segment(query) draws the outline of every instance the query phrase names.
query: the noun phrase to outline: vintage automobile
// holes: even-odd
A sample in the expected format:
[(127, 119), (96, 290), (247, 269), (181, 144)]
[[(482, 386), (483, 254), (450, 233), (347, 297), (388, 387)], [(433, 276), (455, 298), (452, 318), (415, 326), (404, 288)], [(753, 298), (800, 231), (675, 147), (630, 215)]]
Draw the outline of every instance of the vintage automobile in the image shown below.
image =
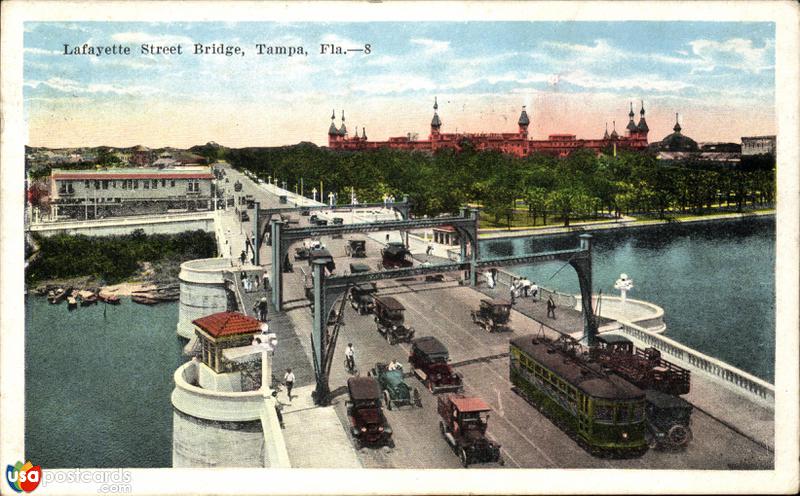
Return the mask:
[(392, 410), (395, 406), (415, 406), (421, 408), (422, 404), (421, 397), (417, 388), (411, 388), (404, 381), (404, 375), (402, 369), (389, 370), (387, 363), (376, 363), (376, 366), (369, 373), (371, 376), (376, 377), (383, 391), (383, 396), (384, 402), (388, 410)]
[(248, 209), (254, 209), (255, 207), (255, 200), (253, 196), (254, 195), (246, 195), (245, 200), (247, 208)]
[(318, 218), (317, 219), (313, 221), (313, 224), (317, 226), (324, 226), (328, 224), (328, 221), (324, 219)]
[(357, 376), (348, 378), (347, 384), (349, 399), (345, 404), (351, 432), (356, 448), (359, 449), (364, 446), (385, 446), (394, 447), (394, 442), (392, 438), (392, 430), (382, 411), (381, 404), (381, 389), (377, 380), (373, 377)]
[(411, 253), (403, 243), (399, 242), (390, 242), (381, 252), (382, 256), (382, 260), (381, 264), (384, 269), (393, 269), (410, 267), (414, 264), (410, 259), (406, 258)]
[(350, 269), (350, 273), (352, 274), (356, 274), (370, 272), (370, 268), (367, 264), (363, 263), (350, 263), (349, 267)]
[(332, 220), (332, 224), (337, 225), (341, 225), (344, 223), (344, 219), (340, 217), (334, 217)]
[(329, 251), (325, 248), (320, 246), (321, 247), (310, 249), (308, 256), (308, 262), (309, 266), (313, 265), (314, 261), (320, 260), (325, 262), (325, 267), (329, 272), (333, 272), (335, 269), (335, 263), (333, 258)]
[(418, 378), (432, 393), (445, 392), (458, 392), (463, 390), (463, 384), (461, 375), (454, 371), (449, 363), (449, 353), (446, 347), (435, 337), (428, 336), (418, 338), (412, 341), (412, 348), (409, 360), (412, 367), (412, 371)]
[(303, 209), (300, 211), (300, 215), (303, 216), (309, 216), (310, 214), (310, 210), (308, 209)]
[(309, 222), (312, 224), (314, 224), (319, 218), (317, 214), (311, 214), (309, 218)]
[(682, 398), (655, 390), (647, 390), (645, 393), (647, 402), (646, 407), (647, 430), (645, 436), (651, 448), (674, 451), (685, 449), (691, 441), (693, 436), (690, 426), (693, 406)]
[(345, 250), (346, 255), (351, 257), (358, 258), (362, 258), (366, 257), (366, 240), (349, 240)]
[(378, 289), (375, 283), (371, 282), (355, 285), (350, 288), (349, 297), (351, 302), (351, 306), (361, 315), (367, 314), (372, 312), (374, 307), (374, 295)]
[(471, 315), (473, 322), (478, 324), (489, 332), (512, 331), (508, 324), (512, 305), (510, 301), (504, 299), (496, 298), (494, 299), (481, 299), (479, 309), (471, 311)]
[(242, 184), (241, 182), (237, 180), (234, 184), (234, 189), (236, 192), (240, 192), (242, 189)]
[(466, 397), (462, 395), (445, 395), (437, 398), (437, 409), (440, 416), (440, 431), (447, 442), (459, 458), (464, 467), (474, 463), (504, 463), (500, 455), (500, 445), (489, 440), (486, 435), (490, 408), (484, 401), (476, 397)]
[(412, 327), (407, 327), (404, 323), (404, 314), (405, 308), (399, 301), (392, 297), (388, 296), (375, 296), (373, 313), (378, 332), (392, 345), (401, 342), (410, 342), (413, 338), (415, 331)]
[(305, 260), (309, 259), (310, 253), (313, 250), (322, 248), (320, 241), (316, 240), (307, 240), (303, 242), (303, 246), (295, 249), (295, 260)]
[(249, 221), (250, 219), (248, 214), (246, 211), (242, 211), (240, 214), (240, 220), (243, 222)]
[(638, 387), (645, 390), (654, 389), (672, 395), (681, 395), (690, 392), (690, 371), (684, 368), (663, 359), (659, 350), (652, 348), (640, 349), (635, 347), (631, 341), (623, 336), (610, 334), (597, 337), (597, 346), (592, 349), (592, 356), (599, 362)]

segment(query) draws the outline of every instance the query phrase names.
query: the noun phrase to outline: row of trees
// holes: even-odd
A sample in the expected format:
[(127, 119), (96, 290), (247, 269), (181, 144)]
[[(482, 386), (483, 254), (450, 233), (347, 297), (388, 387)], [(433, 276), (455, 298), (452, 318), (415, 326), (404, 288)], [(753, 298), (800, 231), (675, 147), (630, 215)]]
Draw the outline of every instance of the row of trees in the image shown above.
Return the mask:
[(349, 200), (350, 188), (354, 188), (360, 202), (380, 201), (384, 194), (395, 195), (408, 194), (414, 202), (414, 211), (418, 214), (435, 215), (446, 212), (453, 212), (466, 203), (478, 203), (495, 223), (509, 216), (517, 206), (517, 200), (524, 200), (532, 222), (558, 219), (566, 225), (573, 219), (630, 213), (649, 214), (662, 218), (684, 213), (700, 214), (723, 203), (740, 210), (751, 204), (774, 202), (774, 169), (772, 160), (735, 167), (725, 167), (703, 162), (668, 164), (658, 162), (653, 154), (621, 152), (616, 156), (595, 154), (592, 150), (580, 150), (563, 159), (540, 155), (519, 158), (491, 151), (475, 151), (466, 142), (460, 152), (444, 149), (433, 154), (386, 149), (356, 152), (332, 151), (306, 142), (295, 146), (276, 148), (227, 149), (224, 156), (235, 166), (248, 169), (266, 180), (268, 176), (286, 182), (290, 189), (304, 181), (307, 197), (312, 187), (323, 183), (325, 192), (332, 191)]
[[(180, 262), (200, 258), (208, 258), (216, 255), (216, 243), (214, 235), (200, 230), (171, 235), (158, 234), (146, 235), (140, 228), (129, 235), (102, 237), (91, 237), (80, 235), (60, 235), (48, 237), (36, 236), (35, 240), (40, 248), (40, 253), (26, 271), (27, 283), (35, 283), (42, 280), (89, 276), (107, 283), (116, 283), (132, 277), (141, 269), (140, 262), (151, 262), (172, 261), (174, 266), (178, 266)], [(178, 274), (163, 274), (167, 276)]]

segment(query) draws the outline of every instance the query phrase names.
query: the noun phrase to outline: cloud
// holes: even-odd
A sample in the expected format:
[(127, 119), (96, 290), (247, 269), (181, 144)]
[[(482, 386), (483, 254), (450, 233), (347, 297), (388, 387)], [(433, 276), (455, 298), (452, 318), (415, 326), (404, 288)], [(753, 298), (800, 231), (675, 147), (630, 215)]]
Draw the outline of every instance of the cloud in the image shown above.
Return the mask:
[(675, 80), (668, 80), (652, 74), (644, 74), (632, 77), (604, 76), (589, 73), (582, 70), (578, 70), (562, 74), (559, 74), (555, 80), (551, 81), (551, 84), (555, 85), (562, 81), (578, 86), (589, 89), (639, 89), (643, 90), (664, 92), (671, 91), (682, 90), (695, 86), (687, 82)]
[(123, 43), (132, 43), (141, 44), (145, 43), (159, 45), (192, 44), (194, 43), (192, 39), (186, 36), (168, 35), (160, 35), (141, 32), (121, 32), (112, 35), (112, 40)]
[(84, 84), (77, 81), (62, 78), (54, 77), (44, 81), (28, 81), (23, 85), (37, 90), (42, 85), (60, 92), (78, 94), (91, 94), (100, 93), (122, 95), (151, 95), (162, 91), (157, 88), (146, 86), (119, 86), (110, 84), (100, 83)]
[(718, 41), (702, 39), (695, 40), (689, 43), (693, 54), (698, 57), (709, 70), (719, 67), (727, 67), (755, 73), (770, 69), (774, 66), (772, 59), (774, 44), (771, 40), (765, 40), (763, 48), (754, 47), (751, 39), (733, 38), (723, 41)]
[(60, 55), (61, 52), (54, 50), (50, 50), (32, 47), (27, 47), (23, 50), (25, 54), (40, 55)]
[(423, 55), (432, 55), (444, 53), (450, 50), (450, 41), (444, 41), (421, 38), (415, 38), (408, 41), (413, 44), (421, 46), (423, 50)]
[(370, 94), (380, 94), (380, 95), (418, 91), (429, 91), (437, 88), (437, 84), (427, 77), (405, 74), (382, 74), (384, 75), (370, 76), (362, 79), (350, 88), (354, 90)]

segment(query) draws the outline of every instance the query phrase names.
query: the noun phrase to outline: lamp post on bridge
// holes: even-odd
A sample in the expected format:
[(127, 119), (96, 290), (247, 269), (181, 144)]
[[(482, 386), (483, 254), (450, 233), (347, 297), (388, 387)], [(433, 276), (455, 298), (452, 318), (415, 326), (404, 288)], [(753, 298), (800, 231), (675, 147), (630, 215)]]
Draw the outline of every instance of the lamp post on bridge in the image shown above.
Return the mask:
[(316, 202), (317, 200), (317, 193), (318, 191), (316, 187), (312, 189), (313, 201)]
[(334, 206), (334, 196), (335, 196), (333, 192), (329, 192), (328, 196), (329, 202), (329, 206), (332, 207)]

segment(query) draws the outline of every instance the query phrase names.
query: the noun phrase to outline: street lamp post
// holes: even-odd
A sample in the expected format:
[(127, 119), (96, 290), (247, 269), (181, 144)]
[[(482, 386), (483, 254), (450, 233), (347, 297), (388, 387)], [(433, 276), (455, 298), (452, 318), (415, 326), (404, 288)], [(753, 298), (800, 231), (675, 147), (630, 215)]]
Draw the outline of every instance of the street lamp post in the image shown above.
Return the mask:
[(316, 202), (317, 200), (317, 194), (318, 190), (315, 188), (312, 189), (313, 201)]

